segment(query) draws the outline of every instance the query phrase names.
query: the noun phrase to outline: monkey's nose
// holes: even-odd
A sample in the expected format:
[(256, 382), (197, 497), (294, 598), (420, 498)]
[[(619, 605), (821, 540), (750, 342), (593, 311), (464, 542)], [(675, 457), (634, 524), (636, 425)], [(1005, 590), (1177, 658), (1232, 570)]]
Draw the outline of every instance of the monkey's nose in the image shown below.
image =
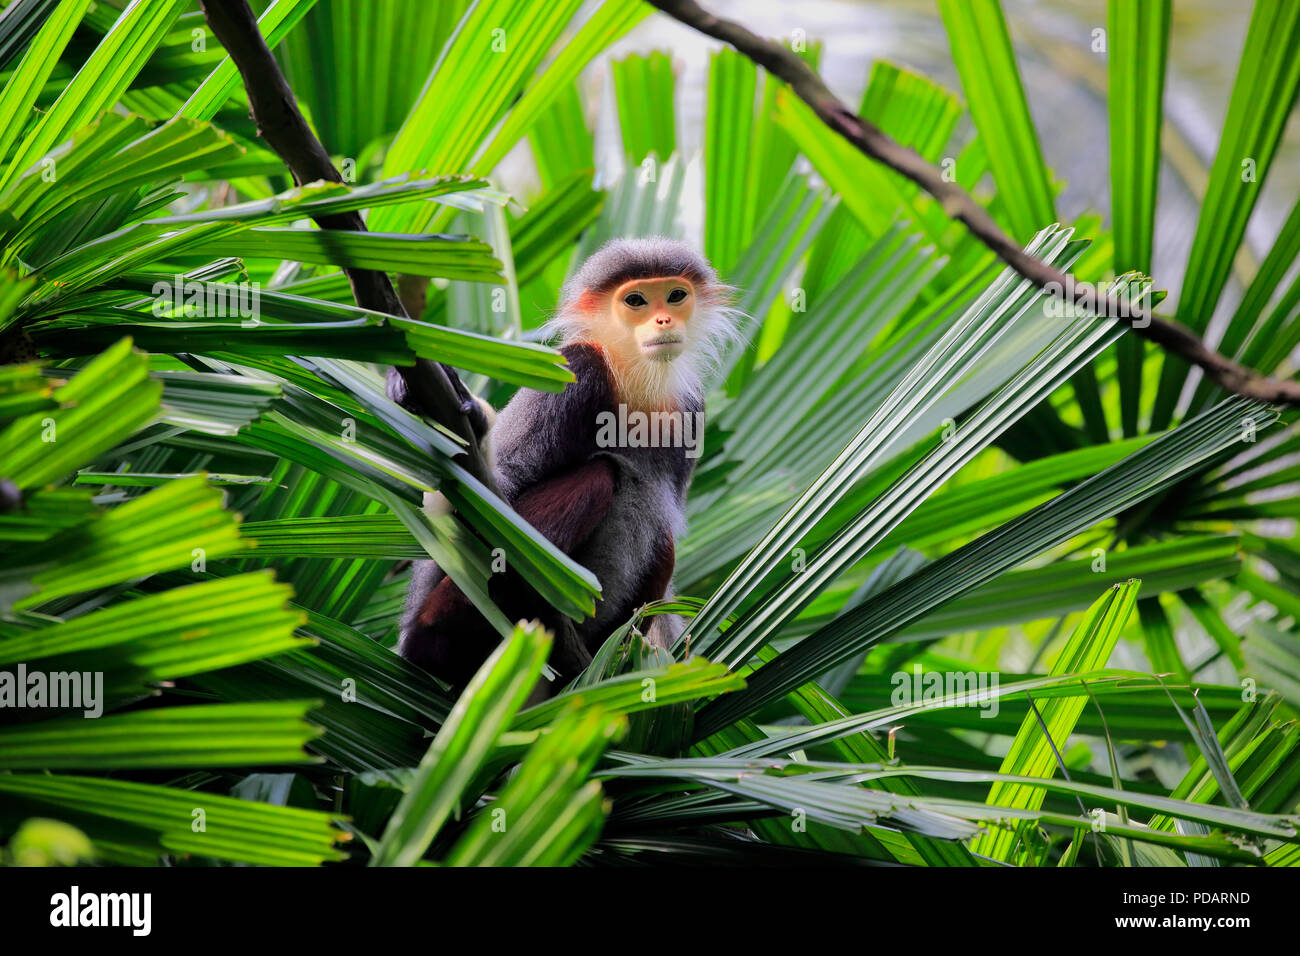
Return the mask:
[(660, 326), (665, 326), (670, 325), (672, 321), (672, 317), (666, 314), (656, 316), (655, 319), (656, 324)]

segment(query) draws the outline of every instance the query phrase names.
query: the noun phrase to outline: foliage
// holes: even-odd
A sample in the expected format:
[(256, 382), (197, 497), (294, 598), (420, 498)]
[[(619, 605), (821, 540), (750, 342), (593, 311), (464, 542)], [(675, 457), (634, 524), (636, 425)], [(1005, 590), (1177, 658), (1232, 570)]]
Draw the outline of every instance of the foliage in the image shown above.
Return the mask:
[[(684, 179), (670, 57), (656, 50), (608, 65), (628, 163), (621, 177), (597, 168), (582, 70), (651, 11), (640, 1), (492, 0), (438, 4), (274, 0), (260, 24), (348, 182), (295, 186), (252, 128), (238, 75), (187, 2), (13, 1), (0, 24), (0, 673), (100, 674), (102, 717), (46, 708), (0, 709), (0, 832), (5, 862), (538, 865), (780, 860), (791, 847), (826, 861), (947, 865), (1289, 865), (1300, 858), (1300, 657), (1292, 627), (1300, 608), (1295, 415), (1215, 393), (1108, 321), (1055, 318), (1043, 294), (1008, 271), (915, 186), (868, 163), (779, 85), (731, 50), (711, 55), (703, 155), (704, 247), (740, 292), (747, 336), (710, 382), (710, 423), (678, 558), (676, 603), (645, 608), (612, 635), (587, 672), (552, 700), (529, 704), (551, 638), (492, 609), (485, 587), (495, 547), (557, 608), (588, 615), (600, 586), (457, 465), (457, 441), (384, 397), (381, 368), (421, 357), (450, 363), (497, 405), (522, 386), (559, 390), (572, 376), (538, 334), (568, 269), (608, 236), (678, 231)], [(1111, 232), (1094, 216), (1062, 226), (1000, 8), (940, 0), (964, 98), (891, 63), (874, 64), (860, 111), (932, 161), (947, 158), (992, 214), (1033, 252), (1089, 282), (1111, 279), (1142, 294), (1153, 241), (1169, 4), (1111, 0)], [(1207, 329), (1300, 84), (1300, 2), (1257, 0), (1178, 306), (1180, 320)], [(460, 697), (391, 652), (411, 558), (433, 556), (502, 630), (503, 643)], [(1300, 203), (1227, 322), (1223, 350), (1270, 374), (1294, 375), (1300, 281), (1281, 289), (1300, 248)], [(404, 320), (356, 308), (341, 266), (433, 278), (424, 314)], [(646, 615), (686, 613), (690, 638), (667, 655), (639, 638)], [(502, 192), (501, 161), (525, 140), (537, 160), (540, 188)], [(309, 215), (364, 209), (370, 233), (320, 231)], [(435, 489), (456, 503), (455, 515), (432, 518), (419, 505)], [(1237, 182), (1238, 156), (1255, 158), (1256, 180)]]

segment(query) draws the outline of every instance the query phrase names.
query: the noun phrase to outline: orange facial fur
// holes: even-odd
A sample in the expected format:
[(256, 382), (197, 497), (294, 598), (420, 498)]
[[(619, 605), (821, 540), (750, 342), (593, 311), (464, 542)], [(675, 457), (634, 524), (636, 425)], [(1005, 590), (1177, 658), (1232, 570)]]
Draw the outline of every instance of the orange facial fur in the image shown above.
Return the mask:
[(611, 364), (620, 400), (633, 409), (656, 410), (677, 407), (675, 378), (670, 367), (687, 349), (687, 330), (696, 306), (696, 291), (693, 283), (684, 276), (628, 280), (604, 296), (584, 295), (581, 304), (598, 306), (588, 312), (591, 320), (588, 330), (592, 343), (601, 347)]
[(733, 290), (721, 282), (707, 260), (684, 242), (661, 236), (611, 239), (585, 260), (565, 283), (557, 311), (546, 329), (560, 347), (581, 342), (599, 349), (605, 357), (619, 402), (644, 411), (678, 409), (703, 400), (707, 378), (722, 367), (729, 346), (739, 338), (739, 312), (731, 306)]

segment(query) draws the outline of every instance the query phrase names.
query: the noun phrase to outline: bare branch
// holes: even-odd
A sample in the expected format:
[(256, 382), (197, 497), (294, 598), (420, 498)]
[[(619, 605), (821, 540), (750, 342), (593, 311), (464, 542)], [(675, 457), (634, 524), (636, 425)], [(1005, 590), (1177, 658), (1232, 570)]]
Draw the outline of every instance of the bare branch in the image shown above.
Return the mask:
[[(207, 22), (240, 72), (259, 134), (285, 163), (299, 185), (316, 181), (343, 182), (326, 151), (309, 127), (280, 68), (257, 27), (256, 19), (245, 0), (200, 0)], [(487, 425), (482, 413), (453, 368), (418, 358), (414, 366), (397, 368), (405, 406), (436, 421), (466, 441), (467, 470), (492, 489), (495, 484), (478, 446)], [(408, 316), (388, 276), (382, 271), (344, 267), (358, 306), (402, 318)], [(312, 217), (322, 229), (365, 232), (365, 225), (359, 211)]]
[[(1085, 288), (1076, 288), (1061, 271), (1024, 251), (958, 183), (945, 181), (940, 171), (913, 150), (897, 142), (873, 124), (855, 114), (829, 90), (816, 72), (800, 57), (781, 44), (759, 37), (741, 24), (712, 15), (692, 0), (649, 0), (658, 9), (702, 33), (727, 43), (791, 87), (792, 91), (809, 106), (824, 124), (842, 136), (861, 152), (911, 180), (937, 200), (949, 217), (963, 223), (976, 237), (1021, 276), (1064, 299), (1064, 290), (1075, 288), (1075, 301), (1081, 307), (1110, 317), (1127, 316), (1130, 310), (1113, 298), (1093, 304)], [(1136, 334), (1153, 342), (1171, 354), (1201, 368), (1208, 379), (1226, 391), (1277, 404), (1300, 405), (1300, 383), (1268, 378), (1208, 348), (1199, 336), (1181, 324), (1162, 317), (1143, 315), (1140, 321), (1125, 318)]]

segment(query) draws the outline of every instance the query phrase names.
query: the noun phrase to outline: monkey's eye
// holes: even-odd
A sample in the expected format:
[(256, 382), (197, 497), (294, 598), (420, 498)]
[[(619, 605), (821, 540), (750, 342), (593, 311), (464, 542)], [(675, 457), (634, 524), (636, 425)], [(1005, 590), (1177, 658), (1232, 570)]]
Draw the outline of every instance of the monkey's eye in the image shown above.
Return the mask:
[(623, 300), (625, 304), (633, 308), (638, 308), (649, 304), (646, 299), (640, 292), (632, 292), (625, 296)]
[(687, 296), (687, 293), (685, 289), (678, 288), (671, 291), (667, 297), (667, 302), (671, 304), (681, 303)]

